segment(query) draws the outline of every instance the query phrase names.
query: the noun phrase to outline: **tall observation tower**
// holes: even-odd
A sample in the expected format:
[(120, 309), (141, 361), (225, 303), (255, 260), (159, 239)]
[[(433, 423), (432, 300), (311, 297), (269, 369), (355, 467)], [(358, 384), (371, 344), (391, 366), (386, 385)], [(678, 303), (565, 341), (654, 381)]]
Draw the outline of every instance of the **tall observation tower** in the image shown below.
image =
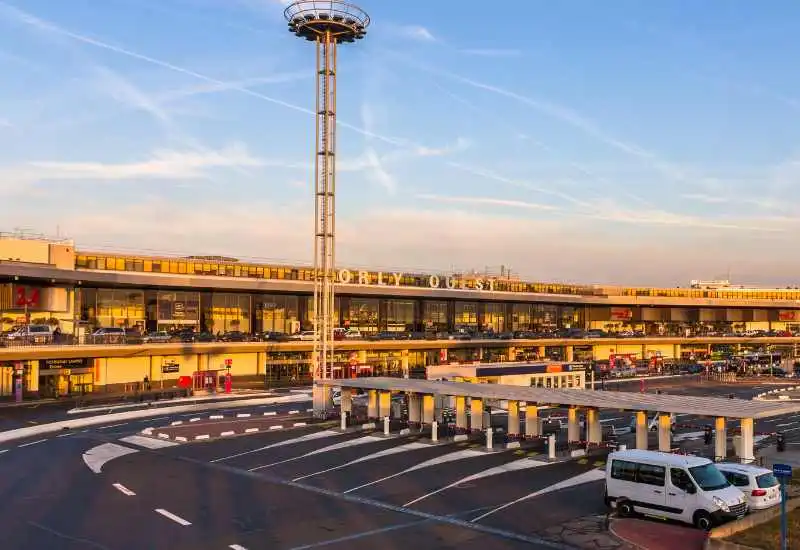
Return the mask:
[[(291, 33), (316, 44), (316, 98), (315, 193), (314, 271), (314, 349), (312, 357), (312, 376), (314, 380), (332, 378), (333, 350), (335, 263), (335, 206), (336, 88), (337, 44), (352, 43), (365, 37), (370, 20), (366, 12), (354, 5), (338, 0), (297, 0), (287, 7), (284, 13)], [(315, 386), (313, 400), (315, 414), (323, 416), (331, 404), (329, 388)]]

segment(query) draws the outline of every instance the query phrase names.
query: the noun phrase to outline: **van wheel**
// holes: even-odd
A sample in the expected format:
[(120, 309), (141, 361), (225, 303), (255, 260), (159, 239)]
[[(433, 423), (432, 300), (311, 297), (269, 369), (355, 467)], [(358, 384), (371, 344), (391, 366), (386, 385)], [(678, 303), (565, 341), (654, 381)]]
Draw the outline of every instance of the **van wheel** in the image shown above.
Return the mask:
[(710, 531), (713, 526), (713, 522), (712, 518), (708, 512), (704, 511), (697, 511), (694, 516), (694, 525), (699, 529), (706, 531)]
[(617, 514), (621, 517), (625, 518), (626, 517), (630, 517), (634, 515), (634, 510), (633, 505), (627, 500), (617, 501)]

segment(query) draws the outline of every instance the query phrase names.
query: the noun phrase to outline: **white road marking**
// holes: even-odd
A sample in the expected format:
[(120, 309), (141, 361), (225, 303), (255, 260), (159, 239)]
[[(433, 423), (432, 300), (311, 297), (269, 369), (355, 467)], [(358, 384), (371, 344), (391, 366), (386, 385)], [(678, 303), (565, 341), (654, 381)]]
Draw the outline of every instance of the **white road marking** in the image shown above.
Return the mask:
[(251, 450), (212, 460), (211, 462), (214, 463), (223, 461), (259, 452), (273, 448), (313, 440), (328, 437), (344, 435), (344, 432), (329, 430), (324, 430), (295, 438), (274, 443)]
[(486, 456), (485, 452), (469, 449), (465, 449), (446, 454), (423, 462), (411, 467), (396, 473), (370, 482), (347, 490), (343, 492), (345, 494), (406, 474), (417, 470), (458, 460), (470, 458), (478, 456)]
[(799, 423), (797, 422), (790, 422), (792, 423), (776, 424), (776, 427), (778, 428), (795, 425)]
[(119, 483), (114, 483), (113, 486), (114, 487), (122, 493), (126, 495), (127, 496), (136, 496), (136, 493)]
[(269, 427), (270, 430), (279, 430), (283, 428), (283, 426), (281, 425), (274, 425)]
[(233, 544), (229, 546), (229, 549), (234, 550), (247, 550), (246, 548), (240, 545), (236, 544)]
[(291, 480), (294, 482), (344, 468), (359, 463), (395, 454), (425, 448), (432, 448), (429, 444), (416, 442), (412, 442), (407, 444), (380, 451), (327, 469), (302, 476)]
[(158, 449), (168, 447), (176, 446), (177, 443), (161, 439), (155, 439), (138, 435), (131, 435), (133, 436), (122, 437), (119, 441), (150, 449)]
[(293, 427), (300, 427), (307, 426), (307, 423), (303, 422), (293, 423)]
[(310, 408), (306, 409), (306, 412), (314, 412), (314, 409), (313, 408)]
[(163, 420), (164, 420), (170, 417), (168, 416), (164, 416), (162, 417), (154, 418), (146, 420), (147, 422), (151, 422)]
[(189, 422), (196, 422), (202, 420), (201, 417), (194, 417), (189, 419)]
[(624, 418), (622, 417), (618, 417), (614, 418), (602, 419), (601, 418), (600, 423), (604, 423), (617, 421), (620, 420), (624, 420)]
[(176, 436), (175, 439), (175, 441), (182, 442), (186, 442), (188, 441), (187, 437), (181, 436)]
[(183, 424), (183, 421), (181, 420), (177, 420), (179, 421), (175, 421), (171, 422), (172, 427), (173, 426), (177, 426)]
[(208, 419), (214, 420), (223, 419), (224, 417), (224, 415), (212, 415), (208, 417), (210, 418)]
[(463, 478), (457, 481), (435, 490), (419, 497), (403, 505), (403, 507), (407, 507), (456, 486), (483, 478), (501, 474), (509, 472), (549, 465), (549, 462), (538, 461), (527, 458), (524, 458), (491, 468)]
[(360, 445), (385, 441), (386, 438), (374, 436), (364, 436), (359, 438), (349, 440), (324, 447), (298, 456), (272, 463), (255, 467), (248, 470), (250, 472), (259, 470), (282, 464), (323, 453)]
[(198, 435), (193, 439), (197, 440), (201, 440), (210, 439), (210, 435), (208, 434), (201, 434), (203, 435)]
[(168, 434), (164, 433), (159, 433), (156, 435), (160, 438), (165, 439), (169, 439), (170, 437)]
[(269, 411), (271, 412), (265, 412), (264, 411), (263, 416), (274, 416), (278, 414), (274, 411)]
[(588, 483), (605, 479), (605, 469), (593, 469), (577, 476), (567, 479), (538, 491), (534, 492), (493, 509), (471, 520), (471, 522), (477, 522), (487, 517), (514, 505), (529, 499), (542, 495), (582, 484)]
[(17, 446), (21, 448), (23, 447), (26, 447), (34, 445), (47, 441), (47, 439), (43, 439), (19, 445)]
[(56, 437), (61, 438), (68, 437), (74, 435), (75, 435), (76, 432), (66, 432), (68, 433), (61, 434), (56, 436)]
[(235, 432), (233, 431), (225, 431), (220, 434), (220, 436), (225, 437), (233, 435), (235, 435)]
[(1, 451), (0, 449), (0, 454), (2, 454), (8, 452), (8, 449), (2, 449)]
[(236, 415), (238, 419), (239, 418), (247, 418), (251, 416), (251, 414), (249, 413), (240, 413)]
[(770, 437), (769, 435), (758, 435), (754, 436), (754, 444), (759, 442)]
[(298, 414), (301, 412), (298, 410), (290, 410), (288, 413), (289, 415)]
[(113, 459), (130, 454), (138, 452), (138, 450), (111, 443), (105, 443), (90, 449), (83, 454), (83, 459), (88, 468), (97, 474), (101, 473), (103, 465)]
[(259, 431), (259, 428), (257, 427), (251, 427), (253, 428), (249, 428), (245, 429), (245, 433), (254, 433)]
[(154, 427), (147, 427), (141, 431), (142, 434), (147, 435), (152, 435)]
[(188, 526), (192, 525), (190, 522), (174, 514), (173, 514), (166, 510), (162, 509), (155, 509), (155, 513), (156, 512), (179, 524), (183, 526)]
[(97, 428), (98, 430), (107, 429), (124, 426), (130, 423), (128, 422), (124, 422), (126, 423), (112, 424), (114, 425), (102, 426)]

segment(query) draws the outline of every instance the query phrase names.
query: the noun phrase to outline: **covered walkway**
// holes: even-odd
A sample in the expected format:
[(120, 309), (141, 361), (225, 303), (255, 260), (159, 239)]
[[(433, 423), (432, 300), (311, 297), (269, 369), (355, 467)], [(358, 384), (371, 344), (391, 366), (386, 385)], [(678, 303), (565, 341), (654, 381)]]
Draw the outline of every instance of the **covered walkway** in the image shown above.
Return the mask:
[(407, 393), (409, 422), (434, 425), (436, 396), (454, 397), (457, 429), (484, 430), (484, 402), (488, 400), (504, 401), (508, 403), (508, 435), (520, 435), (520, 408), (525, 410), (525, 436), (542, 436), (542, 424), (538, 413), (540, 407), (567, 407), (567, 436), (569, 442), (581, 441), (580, 414), (586, 414), (586, 441), (590, 444), (600, 444), (603, 437), (598, 411), (605, 409), (636, 412), (636, 448), (648, 449), (648, 416), (657, 416), (658, 449), (668, 453), (671, 449), (671, 431), (673, 414), (688, 414), (715, 418), (715, 456), (720, 461), (727, 456), (727, 419), (739, 420), (740, 434), (733, 439), (738, 458), (745, 462), (754, 460), (753, 420), (800, 412), (800, 402), (774, 402), (704, 397), (565, 389), (555, 389), (487, 384), (376, 377), (338, 380), (321, 380), (314, 382), (319, 386), (342, 387), (341, 407), (343, 415), (352, 410), (352, 389), (366, 390), (368, 394), (368, 416), (374, 418), (388, 418), (391, 414), (391, 393)]

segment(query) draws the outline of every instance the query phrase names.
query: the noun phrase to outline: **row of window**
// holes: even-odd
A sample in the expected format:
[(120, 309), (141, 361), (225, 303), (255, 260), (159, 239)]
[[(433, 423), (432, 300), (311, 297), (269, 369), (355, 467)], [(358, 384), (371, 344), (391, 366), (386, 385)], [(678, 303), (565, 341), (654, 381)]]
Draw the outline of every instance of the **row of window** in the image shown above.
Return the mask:
[[(96, 254), (78, 254), (76, 258), (76, 268), (82, 269), (235, 277), (280, 280), (313, 281), (314, 276), (313, 269), (306, 267), (276, 266), (241, 263), (233, 260), (161, 258)], [(800, 300), (800, 289), (696, 289), (674, 288), (600, 287), (550, 283), (534, 283), (515, 280), (498, 279), (494, 281), (494, 290), (511, 292), (572, 295), (621, 296), (650, 297), (758, 300)], [(403, 274), (400, 282), (401, 286), (428, 288), (430, 284), (429, 275)], [(368, 275), (369, 284), (378, 284), (378, 274), (371, 271)], [(465, 278), (465, 286), (469, 289), (477, 288), (475, 279)]]

